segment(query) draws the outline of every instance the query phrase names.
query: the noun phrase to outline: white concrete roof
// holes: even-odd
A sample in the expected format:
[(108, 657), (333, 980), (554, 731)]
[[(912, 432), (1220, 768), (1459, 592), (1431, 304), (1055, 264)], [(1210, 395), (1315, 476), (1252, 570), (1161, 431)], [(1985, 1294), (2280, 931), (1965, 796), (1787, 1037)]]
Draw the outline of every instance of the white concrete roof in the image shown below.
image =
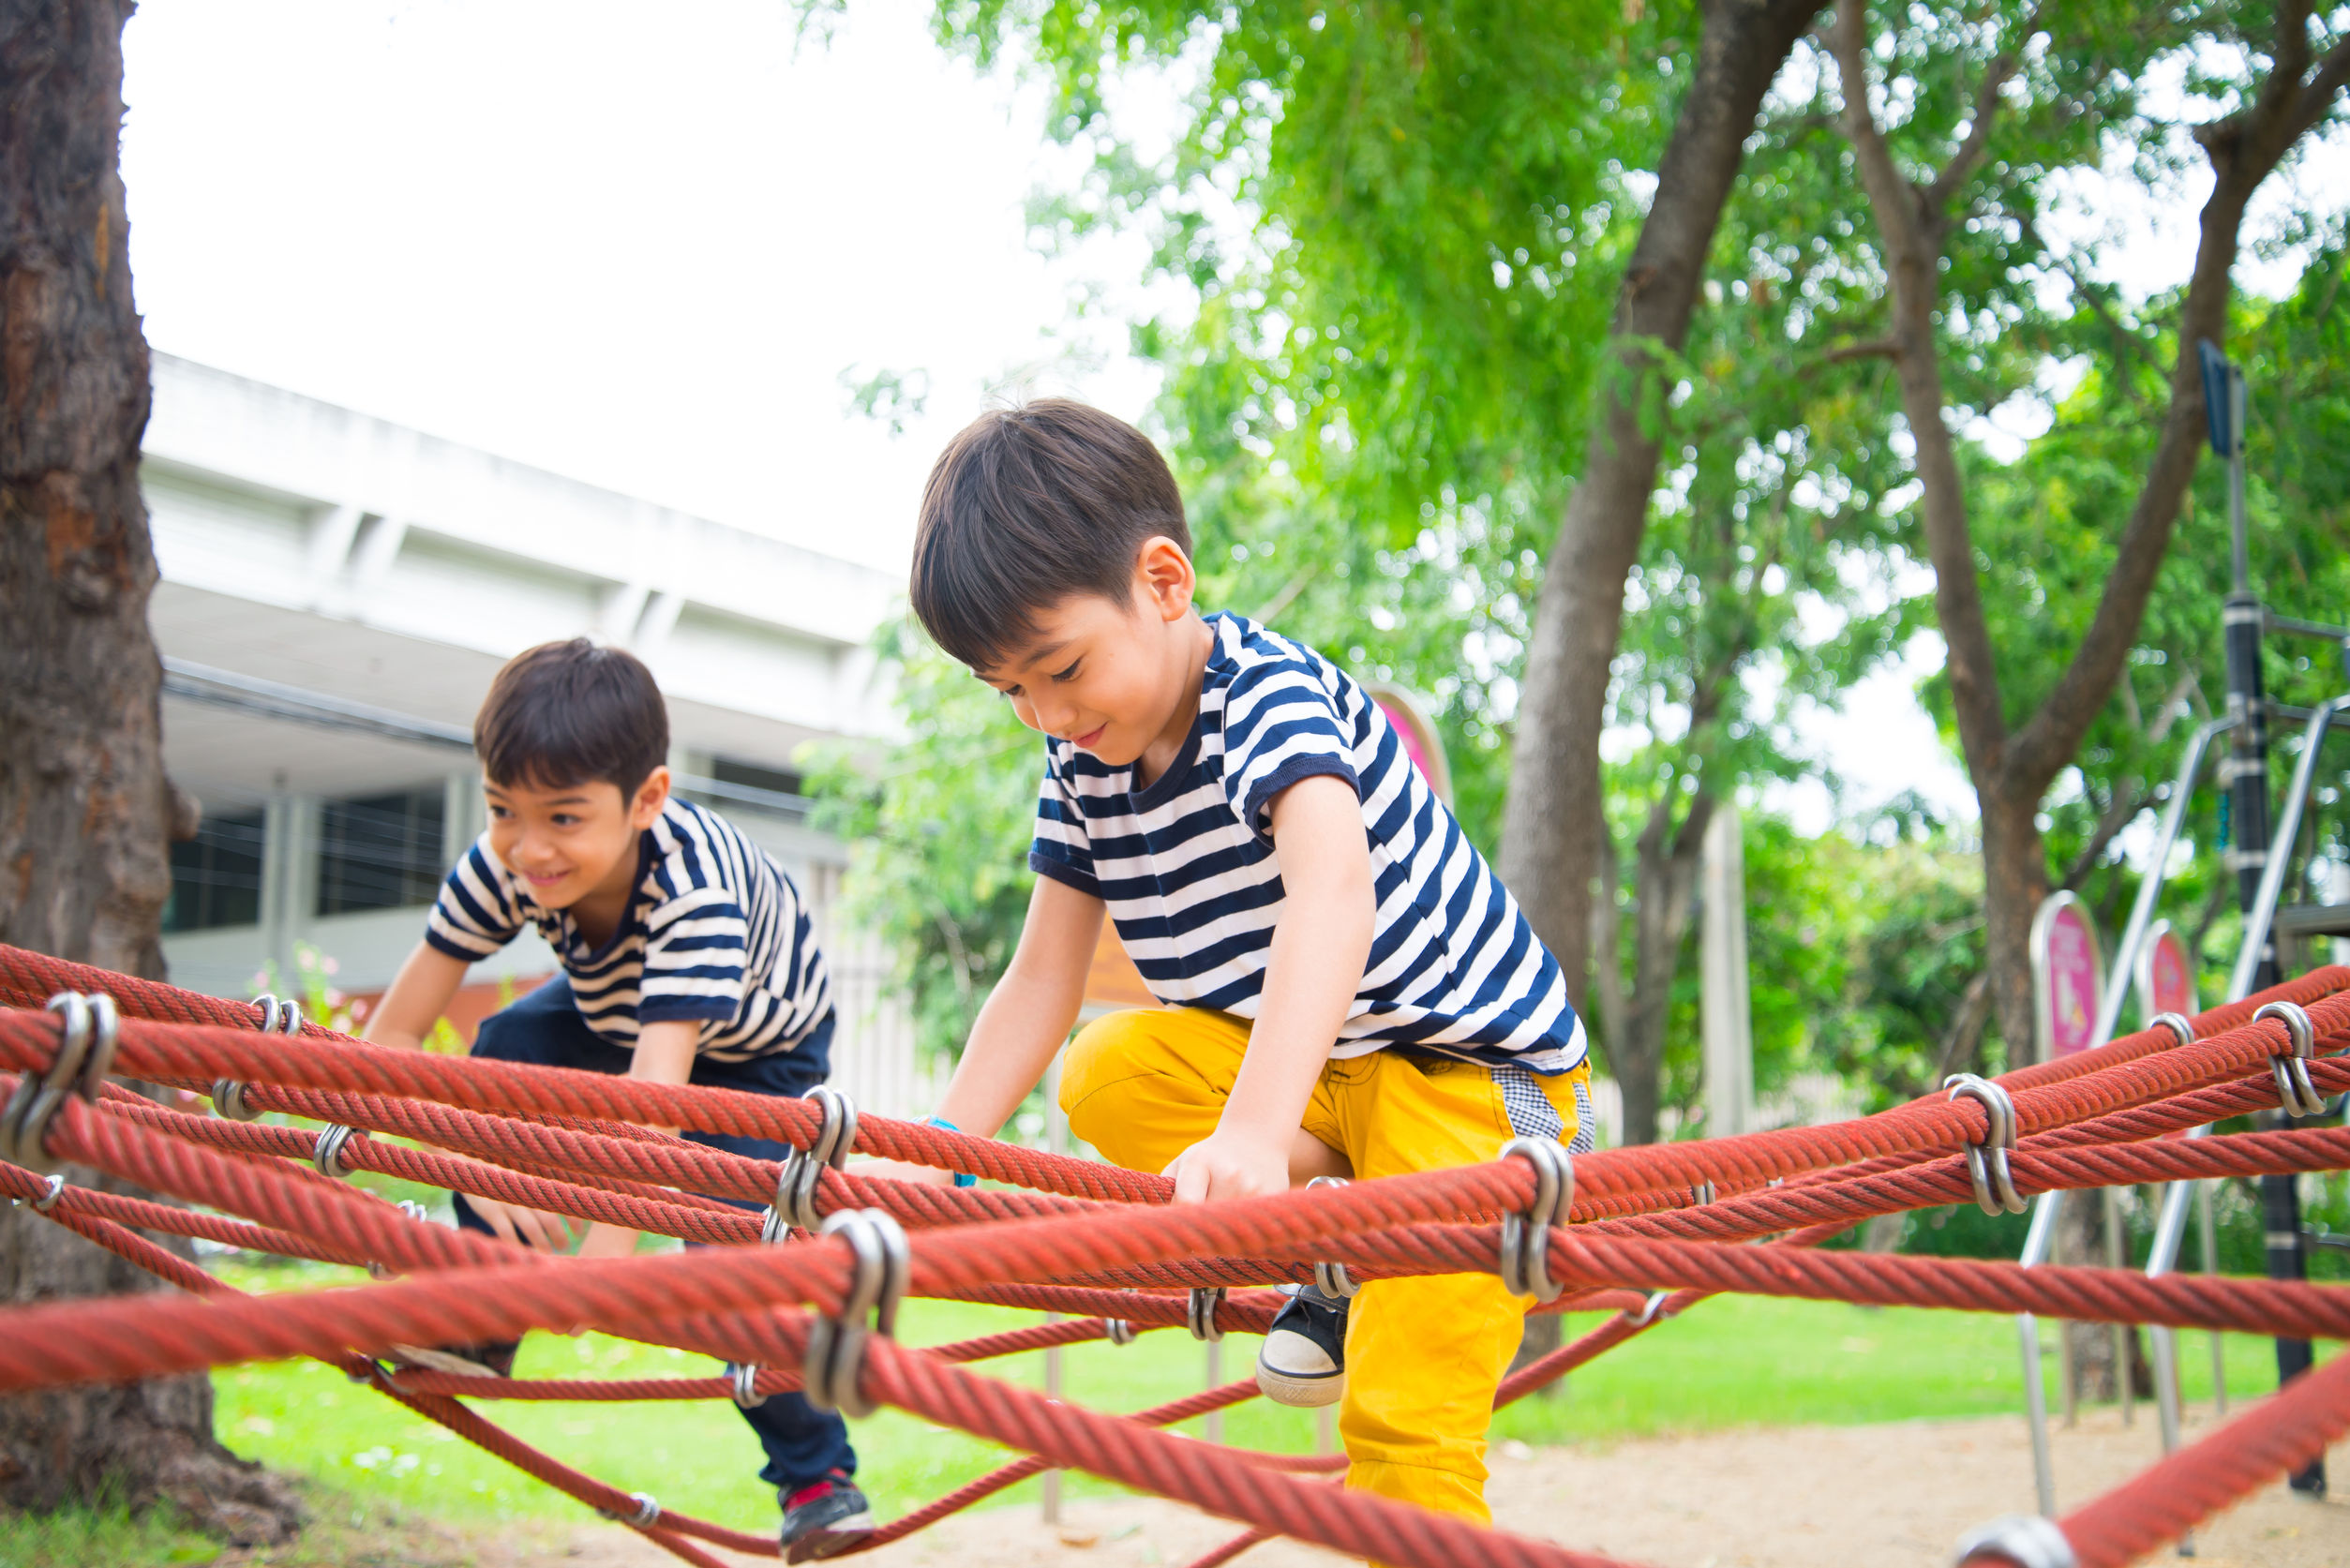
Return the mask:
[[(151, 618), (166, 654), (458, 726), (468, 725), (494, 670), (507, 656), (545, 640), (583, 634), (629, 647), (647, 660), (668, 695), (677, 744), (782, 768), (808, 739), (884, 734), (889, 713), (866, 644), (904, 585), (872, 569), (577, 482), (197, 364), (158, 354), (142, 476), (162, 574)], [(336, 791), (428, 776), (448, 760), (422, 746), (321, 732), (314, 746), (293, 741), (283, 724), (173, 702), (167, 704), (167, 759), (175, 775), (219, 787)]]

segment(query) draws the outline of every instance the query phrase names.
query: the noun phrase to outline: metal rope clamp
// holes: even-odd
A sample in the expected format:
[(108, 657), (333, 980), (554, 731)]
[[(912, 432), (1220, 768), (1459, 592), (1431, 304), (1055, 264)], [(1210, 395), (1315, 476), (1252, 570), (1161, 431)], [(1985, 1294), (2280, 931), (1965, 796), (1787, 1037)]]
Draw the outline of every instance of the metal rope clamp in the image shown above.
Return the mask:
[(94, 1104), (112, 1068), (117, 1045), (119, 1016), (111, 995), (62, 993), (49, 999), (45, 1009), (62, 1015), (63, 1032), (58, 1055), (44, 1074), (37, 1078), (29, 1070), (21, 1076), (17, 1089), (0, 1112), (0, 1157), (44, 1176), (55, 1172), (60, 1162), (50, 1157), (42, 1146), (51, 1121), (68, 1095), (78, 1095), (86, 1102)]
[(2012, 1098), (2004, 1088), (1972, 1073), (1954, 1075), (1945, 1080), (1949, 1099), (1970, 1098), (1984, 1106), (1988, 1126), (1983, 1142), (1968, 1143), (1964, 1152), (1977, 1203), (1985, 1214), (2025, 1213), (2028, 1205), (2014, 1187), (2008, 1157), (2016, 1142), (2016, 1117)]
[(2188, 1018), (2178, 1012), (2162, 1012), (2148, 1022), (2148, 1029), (2160, 1028), (2168, 1030), (2175, 1038), (2179, 1046), (2192, 1045), (2195, 1038), (2193, 1025)]
[(1548, 1252), (1551, 1229), (1563, 1225), (1572, 1205), (1575, 1187), (1571, 1155), (1553, 1139), (1515, 1138), (1502, 1148), (1502, 1158), (1521, 1157), (1534, 1167), (1535, 1194), (1526, 1210), (1504, 1215), (1501, 1226), (1499, 1273), (1505, 1291), (1512, 1295), (1532, 1296), (1545, 1303), (1557, 1299), (1564, 1287), (1549, 1277)]
[(2004, 1559), (2022, 1568), (2077, 1568), (2077, 1558), (2069, 1540), (2056, 1522), (2036, 1515), (2007, 1515), (1962, 1535), (1952, 1561), (1955, 1568), (1983, 1558)]
[(1217, 1310), (1225, 1303), (1226, 1286), (1211, 1287), (1193, 1287), (1190, 1290), (1187, 1311), (1187, 1326), (1193, 1338), (1207, 1343), (1220, 1342), (1226, 1333), (1216, 1321)]
[(760, 1368), (756, 1364), (727, 1363), (726, 1372), (733, 1402), (745, 1411), (755, 1409), (765, 1403), (767, 1396), (756, 1392), (756, 1383)]
[[(1352, 1279), (1343, 1262), (1317, 1262), (1313, 1265), (1313, 1285), (1322, 1294), (1333, 1300), (1349, 1299), (1355, 1295), (1360, 1287)], [(1307, 1185), (1308, 1191), (1317, 1187), (1342, 1188), (1349, 1185), (1347, 1177), (1319, 1176), (1311, 1179)]]
[(649, 1529), (659, 1521), (662, 1512), (660, 1506), (651, 1494), (639, 1491), (628, 1495), (638, 1505), (634, 1515), (624, 1515), (613, 1510), (597, 1510), (601, 1516), (642, 1530)]
[(45, 1189), (42, 1195), (31, 1201), (31, 1206), (36, 1212), (47, 1215), (53, 1212), (67, 1186), (62, 1174), (51, 1173), (45, 1179)]
[(763, 1218), (760, 1240), (769, 1246), (783, 1242), (789, 1228), (815, 1232), (823, 1223), (814, 1205), (823, 1169), (844, 1169), (857, 1134), (858, 1114), (850, 1098), (830, 1085), (818, 1085), (801, 1098), (817, 1103), (824, 1119), (807, 1149), (795, 1147), (783, 1164), (773, 1202)]
[(822, 1219), (821, 1235), (841, 1235), (851, 1247), (857, 1264), (842, 1311), (837, 1317), (816, 1317), (811, 1324), (803, 1366), (805, 1396), (812, 1406), (859, 1420), (872, 1414), (876, 1407), (860, 1389), (865, 1341), (872, 1333), (893, 1338), (896, 1314), (910, 1275), (910, 1255), (905, 1232), (894, 1217), (881, 1209), (841, 1210)]
[(333, 1179), (347, 1179), (352, 1173), (352, 1168), (345, 1164), (342, 1157), (346, 1146), (356, 1131), (348, 1126), (330, 1126), (322, 1130), (313, 1151), (312, 1163), (320, 1173)]
[(2284, 1023), (2291, 1041), (2290, 1054), (2282, 1053), (2270, 1056), (2271, 1068), (2283, 1110), (2290, 1116), (2305, 1118), (2325, 1114), (2328, 1098), (2316, 1090), (2308, 1074), (2308, 1063), (2314, 1055), (2314, 1026), (2306, 1010), (2292, 1002), (2277, 1001), (2265, 1004), (2253, 1013), (2253, 1023), (2273, 1018)]
[[(269, 993), (255, 997), (251, 1005), (260, 1012), (259, 1031), (299, 1037), (304, 1026), (299, 1006), (292, 1000), (279, 998)], [(224, 1079), (214, 1081), (210, 1091), (216, 1112), (225, 1118), (247, 1122), (257, 1121), (263, 1113), (248, 1105), (245, 1098), (247, 1085), (238, 1081)]]
[(1136, 1339), (1136, 1330), (1130, 1321), (1119, 1319), (1104, 1319), (1103, 1337), (1110, 1343), (1118, 1346), (1131, 1345)]

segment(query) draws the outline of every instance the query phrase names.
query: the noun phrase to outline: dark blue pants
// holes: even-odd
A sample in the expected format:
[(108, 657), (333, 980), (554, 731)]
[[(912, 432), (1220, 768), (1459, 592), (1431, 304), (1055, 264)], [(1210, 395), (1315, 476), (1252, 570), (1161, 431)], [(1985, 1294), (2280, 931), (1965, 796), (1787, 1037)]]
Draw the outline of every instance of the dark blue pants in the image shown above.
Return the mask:
[[(559, 976), (483, 1022), (471, 1051), (472, 1056), (622, 1075), (629, 1070), (633, 1053), (597, 1036), (578, 1012), (566, 978)], [(816, 1411), (798, 1391), (776, 1394), (742, 1414), (760, 1440), (768, 1459), (760, 1479), (787, 1495), (821, 1479), (834, 1468), (854, 1474), (857, 1461), (840, 1415)], [(739, 1064), (696, 1060), (690, 1083), (779, 1097), (797, 1097), (827, 1079), (834, 1020), (829, 1017), (793, 1050)], [(681, 1135), (691, 1142), (756, 1158), (782, 1161), (791, 1149), (781, 1141), (686, 1129)], [(453, 1198), (457, 1217), (463, 1229), (488, 1233), (489, 1228), (459, 1193)], [(726, 1198), (736, 1207), (756, 1210), (759, 1205)]]

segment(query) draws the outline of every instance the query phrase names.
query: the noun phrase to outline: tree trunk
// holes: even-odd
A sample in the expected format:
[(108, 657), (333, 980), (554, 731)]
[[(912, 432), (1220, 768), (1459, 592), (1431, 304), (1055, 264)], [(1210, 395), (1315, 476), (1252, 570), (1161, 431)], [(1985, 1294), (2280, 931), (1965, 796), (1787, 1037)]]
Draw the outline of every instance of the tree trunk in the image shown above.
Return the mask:
[(2194, 345), (2202, 337), (2222, 343), (2241, 222), (2251, 196), (2296, 142), (2328, 114), (2350, 69), (2350, 39), (2310, 67), (2306, 6), (2281, 7), (2272, 69), (2253, 100), (2235, 115), (2196, 127), (2216, 178), (2201, 214), (2199, 245), (2179, 321), (2179, 345), (2164, 424), (2090, 624), (2054, 690), (2019, 726), (2009, 726), (1980, 590), (1963, 477), (1947, 423), (1937, 334), (1942, 254), (1954, 205), (1987, 155), (1999, 122), (2003, 90), (2029, 39), (2010, 37), (1982, 76), (1967, 137), (1947, 166), (1919, 183), (1897, 168), (1868, 102), (1866, 62), (1870, 41), (1865, 0), (1838, 0), (1831, 41), (1842, 85), (1845, 127), (1883, 247), (1892, 307), (1890, 341), (1906, 419), (1915, 442), (1920, 515), (1936, 581), (1936, 604), (1961, 751), (1982, 811), (1985, 860), (1986, 957), (2000, 1029), (2013, 1061), (2027, 1054), (2035, 1029), (2027, 939), (2049, 877), (2035, 814), (2049, 784), (2070, 762), (2124, 669), (2203, 444), (2204, 403)]
[[(159, 915), (171, 889), (166, 843), (174, 810), (160, 761), (159, 661), (146, 620), (157, 572), (138, 483), (138, 453), (149, 403), (148, 354), (132, 300), (117, 152), (121, 114), (121, 32), (131, 7), (117, 0), (0, 0), (0, 941), (136, 975), (160, 977)], [(130, 1387), (63, 1390), (0, 1399), (0, 1503), (37, 1510), (110, 1498), (139, 1507), (168, 1501), (198, 1527), (236, 1541), (271, 1542), (291, 1535), (299, 1514), (284, 1488), (214, 1441), (210, 1380), (196, 1375)], [(147, 1276), (25, 1209), (0, 1214), (0, 1300), (20, 1303), (157, 1288)], [(67, 1169), (69, 1182), (125, 1190), (83, 1169)]]
[(1522, 677), (1500, 858), (1502, 873), (1539, 936), (1556, 955), (1579, 1007), (1590, 972), (1591, 903), (1602, 828), (1598, 740), (1621, 629), (1624, 583), (1638, 556), (1656, 476), (1662, 435), (1654, 397), (1643, 417), (1641, 388), (1658, 373), (1650, 342), (1676, 351), (1684, 346), (1709, 250), (1764, 95), (1823, 0), (1706, 0), (1696, 68), (1659, 168), (1658, 184), (1620, 289), (1583, 467), (1547, 561)]
[(1658, 801), (1638, 843), (1635, 868), (1635, 978), (1623, 1039), (1611, 1049), (1610, 1063), (1623, 1098), (1623, 1142), (1629, 1145), (1654, 1142), (1660, 1124), (1662, 1064), (1673, 982), (1693, 904), (1704, 832), (1714, 804), (1711, 797), (1700, 793), (1691, 798), (1678, 826), (1671, 824), (1670, 810), (1677, 790)]

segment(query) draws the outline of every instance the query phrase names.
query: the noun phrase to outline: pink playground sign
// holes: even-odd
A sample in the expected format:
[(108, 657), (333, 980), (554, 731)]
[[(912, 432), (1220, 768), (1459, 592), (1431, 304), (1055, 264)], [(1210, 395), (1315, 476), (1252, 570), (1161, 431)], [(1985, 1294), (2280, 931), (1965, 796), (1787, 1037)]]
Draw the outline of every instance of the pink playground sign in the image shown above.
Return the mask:
[(2029, 941), (2039, 1026), (2040, 1059), (2051, 1060), (2095, 1045), (2096, 1017), (2103, 976), (2101, 946), (2090, 916), (2071, 892), (2058, 892), (2043, 903), (2033, 922)]
[(2135, 978), (2142, 1022), (2149, 1022), (2160, 1013), (2172, 1012), (2192, 1018), (2199, 1008), (2197, 991), (2192, 962), (2185, 946), (2166, 919), (2151, 927), (2137, 960)]

